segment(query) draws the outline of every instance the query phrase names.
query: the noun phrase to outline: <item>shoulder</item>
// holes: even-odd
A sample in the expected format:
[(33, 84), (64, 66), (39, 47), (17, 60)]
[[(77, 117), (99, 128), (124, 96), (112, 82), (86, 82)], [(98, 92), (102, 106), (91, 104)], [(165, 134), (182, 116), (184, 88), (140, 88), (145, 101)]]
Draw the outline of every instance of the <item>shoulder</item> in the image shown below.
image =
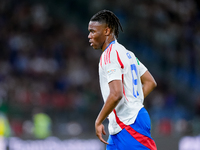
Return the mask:
[(111, 52), (111, 57), (117, 57), (117, 53), (119, 55), (123, 55), (124, 52), (125, 54), (127, 50), (126, 49), (124, 46), (116, 41), (115, 42), (112, 46), (111, 50), (110, 54)]
[(122, 59), (126, 59), (124, 60), (131, 59), (136, 59), (136, 57), (134, 53), (126, 48), (126, 47), (121, 44), (117, 42), (113, 47), (111, 54), (115, 56), (116, 57), (120, 57)]
[(113, 45), (113, 48), (116, 50), (122, 51), (127, 49), (122, 45), (123, 44), (118, 43), (117, 39)]

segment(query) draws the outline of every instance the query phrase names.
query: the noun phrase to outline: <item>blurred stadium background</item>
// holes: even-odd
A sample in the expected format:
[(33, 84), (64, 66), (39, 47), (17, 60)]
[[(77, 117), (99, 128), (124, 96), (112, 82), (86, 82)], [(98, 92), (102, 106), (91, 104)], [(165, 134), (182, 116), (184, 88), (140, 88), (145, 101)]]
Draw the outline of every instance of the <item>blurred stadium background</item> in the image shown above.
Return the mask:
[[(103, 149), (101, 143), (98, 143), (94, 130), (94, 121), (103, 103), (99, 87), (98, 74), (98, 64), (101, 51), (93, 50), (89, 45), (87, 36), (88, 32), (87, 28), (89, 20), (93, 14), (102, 9), (109, 9), (115, 13), (119, 18), (124, 29), (124, 33), (120, 33), (118, 41), (134, 52), (141, 62), (143, 62), (156, 79), (158, 86), (145, 100), (145, 106), (151, 116), (152, 124), (152, 135), (155, 140), (159, 150), (200, 150), (200, 139), (198, 135), (200, 134), (200, 6), (200, 2), (196, 0), (75, 0), (0, 0), (0, 138), (0, 147), (15, 150), (27, 150), (32, 149), (24, 142), (31, 139), (34, 145), (38, 145), (33, 141), (44, 140), (50, 138), (49, 147), (56, 141), (68, 141), (68, 148), (63, 145), (63, 149), (72, 150), (77, 150), (81, 149), (90, 150), (99, 150)], [(80, 147), (75, 147), (70, 149), (70, 143)], [(1, 138), (6, 136), (6, 140)]]

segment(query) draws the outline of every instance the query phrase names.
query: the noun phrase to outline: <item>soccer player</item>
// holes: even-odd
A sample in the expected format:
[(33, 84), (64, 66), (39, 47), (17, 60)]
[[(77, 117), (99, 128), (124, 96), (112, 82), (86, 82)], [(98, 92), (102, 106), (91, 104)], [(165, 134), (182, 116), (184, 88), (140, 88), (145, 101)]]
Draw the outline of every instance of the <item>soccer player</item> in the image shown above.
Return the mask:
[[(157, 84), (152, 76), (145, 66), (141, 63), (131, 51), (127, 50), (124, 46), (117, 42), (117, 38), (119, 33), (119, 28), (123, 31), (122, 27), (118, 19), (114, 13), (108, 10), (102, 10), (94, 15), (90, 20), (88, 27), (89, 33), (88, 38), (91, 46), (95, 49), (101, 49), (103, 52), (100, 59), (99, 68), (99, 77), (101, 90), (104, 101), (105, 102), (95, 122), (96, 135), (103, 143), (107, 144), (106, 148), (109, 150), (157, 150), (156, 145), (150, 134), (150, 130), (151, 126), (150, 119), (148, 113), (143, 105), (144, 98), (155, 88)], [(105, 134), (104, 126), (102, 123), (108, 116), (109, 122), (108, 130), (109, 128), (109, 135), (110, 133), (107, 143), (102, 137), (102, 133)]]

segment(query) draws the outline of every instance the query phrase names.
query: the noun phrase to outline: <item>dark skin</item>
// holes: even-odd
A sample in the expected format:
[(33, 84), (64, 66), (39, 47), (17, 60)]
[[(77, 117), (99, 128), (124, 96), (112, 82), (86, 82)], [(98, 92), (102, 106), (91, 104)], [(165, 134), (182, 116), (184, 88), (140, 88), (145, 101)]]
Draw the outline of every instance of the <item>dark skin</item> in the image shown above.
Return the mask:
[[(99, 114), (95, 122), (95, 128), (97, 137), (104, 143), (109, 144), (102, 138), (102, 134), (106, 134), (104, 127), (103, 122), (108, 116), (115, 108), (116, 107), (123, 96), (123, 92), (122, 81), (120, 80), (114, 80), (110, 82), (109, 83), (110, 93)], [(114, 34), (112, 30), (105, 23), (101, 23), (96, 21), (90, 21), (88, 26), (89, 34), (88, 36), (90, 44), (94, 49), (101, 49), (103, 52), (109, 44), (116, 39)], [(143, 85), (143, 89), (144, 99), (157, 85), (154, 79), (148, 70), (141, 77), (141, 81)]]
[(89, 32), (88, 39), (89, 37), (89, 42), (91, 43), (90, 46), (91, 46), (95, 49), (101, 49), (103, 52), (110, 43), (111, 42), (115, 40), (114, 33), (110, 31), (112, 30), (104, 23), (100, 23), (95, 21), (90, 21), (89, 24), (88, 28)]

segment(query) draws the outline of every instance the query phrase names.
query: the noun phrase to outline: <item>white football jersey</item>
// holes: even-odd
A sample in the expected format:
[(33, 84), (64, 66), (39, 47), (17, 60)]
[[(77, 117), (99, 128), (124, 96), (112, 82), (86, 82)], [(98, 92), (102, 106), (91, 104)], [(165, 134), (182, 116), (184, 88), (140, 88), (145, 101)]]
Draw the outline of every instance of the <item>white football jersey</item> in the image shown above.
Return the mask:
[(123, 96), (119, 103), (115, 109), (109, 116), (109, 124), (108, 128), (111, 135), (115, 134), (122, 130), (122, 129), (119, 124), (121, 122), (126, 125), (128, 125), (133, 124), (136, 118), (139, 111), (143, 106), (144, 97), (142, 88), (142, 84), (140, 78), (147, 70), (147, 68), (135, 57), (134, 53), (128, 50), (123, 46), (117, 42), (117, 40), (111, 42), (104, 52), (102, 53), (99, 64), (99, 74), (100, 86), (104, 102), (106, 101), (109, 95), (110, 90), (108, 85), (110, 81), (117, 80), (121, 80), (123, 84)]

